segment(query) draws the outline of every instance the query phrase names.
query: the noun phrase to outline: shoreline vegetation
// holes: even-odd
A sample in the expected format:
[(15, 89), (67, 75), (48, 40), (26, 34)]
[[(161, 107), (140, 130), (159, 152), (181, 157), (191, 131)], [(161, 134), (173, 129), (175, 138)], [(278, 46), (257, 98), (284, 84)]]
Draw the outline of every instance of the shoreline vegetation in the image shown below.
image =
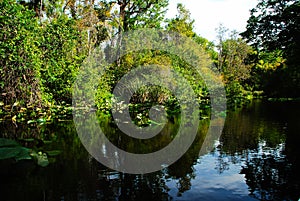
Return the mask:
[[(203, 54), (207, 55), (221, 76), (225, 86), (228, 108), (233, 109), (242, 105), (254, 99), (260, 99), (270, 101), (300, 101), (299, 34), (300, 4), (297, 0), (286, 0), (282, 2), (270, 0), (260, 0), (256, 8), (252, 8), (246, 31), (242, 33), (231, 31), (222, 25), (216, 29), (218, 36), (217, 44), (211, 42), (194, 32), (194, 19), (191, 19), (190, 12), (180, 3), (177, 7), (177, 15), (170, 19), (165, 19), (168, 0), (157, 1), (153, 0), (135, 0), (114, 2), (110, 1), (87, 1), (79, 4), (63, 1), (26, 1), (4, 0), (0, 2), (0, 92), (0, 121), (11, 121), (16, 125), (20, 122), (29, 124), (33, 126), (58, 121), (68, 120), (72, 118), (72, 87), (82, 63), (90, 54), (92, 50), (102, 43), (123, 32), (145, 28), (152, 28), (176, 32), (196, 42), (199, 46)], [(138, 66), (149, 65), (170, 66), (186, 78), (197, 96), (199, 107), (199, 113), (204, 116), (209, 116), (210, 103), (208, 90), (202, 78), (194, 73), (194, 69), (177, 55), (172, 55), (162, 51), (147, 50), (124, 55), (116, 61), (99, 81), (99, 85), (95, 99), (95, 106), (99, 113), (110, 116), (112, 91), (122, 76)], [(158, 86), (142, 87), (131, 99), (130, 110), (134, 115), (148, 116), (148, 109), (139, 106), (159, 104), (165, 106), (170, 117), (179, 113), (178, 101), (169, 91)], [(143, 125), (143, 118), (135, 116), (137, 123)], [(268, 10), (268, 12), (259, 12), (263, 10)], [(268, 31), (264, 26), (268, 24)]]
[[(27, 124), (31, 126), (34, 126), (57, 122), (66, 121), (72, 120), (73, 116), (72, 115), (73, 107), (67, 104), (65, 105), (57, 105), (49, 107), (32, 107), (34, 106), (21, 107), (15, 104), (13, 106), (0, 103), (0, 122), (12, 122), (16, 127), (19, 123), (23, 124)], [(258, 96), (254, 97), (251, 96), (251, 98), (240, 100), (229, 107), (227, 111), (230, 110), (235, 110), (242, 107), (247, 104), (255, 100), (260, 100), (266, 102), (300, 102), (300, 98), (271, 98)], [(130, 112), (131, 113), (141, 114), (143, 118), (148, 115), (149, 109), (145, 109), (144, 106), (129, 104)], [(201, 119), (210, 117), (210, 104), (201, 106), (206, 109), (199, 109), (199, 118)], [(110, 108), (105, 110), (97, 110), (96, 113), (100, 118), (106, 116), (111, 117)], [(168, 110), (167, 113), (169, 118), (172, 118), (172, 116), (180, 114), (180, 110), (174, 110), (172, 111)], [(138, 124), (142, 123), (142, 119), (141, 122), (135, 122)], [(148, 124), (145, 122), (144, 126)]]

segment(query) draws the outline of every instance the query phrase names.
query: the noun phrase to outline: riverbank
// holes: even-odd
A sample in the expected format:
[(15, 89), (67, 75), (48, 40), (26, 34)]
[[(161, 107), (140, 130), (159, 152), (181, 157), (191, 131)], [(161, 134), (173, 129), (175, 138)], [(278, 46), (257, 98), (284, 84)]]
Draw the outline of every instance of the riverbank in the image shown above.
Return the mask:
[[(22, 106), (18, 103), (11, 105), (4, 105), (3, 102), (0, 102), (0, 122), (11, 121), (16, 124), (19, 123), (26, 123), (33, 126), (60, 121), (72, 120), (73, 116), (72, 115), (73, 108), (71, 104), (57, 105), (51, 105), (40, 107), (29, 105), (25, 106), (27, 107)], [(229, 99), (227, 102), (227, 110), (234, 110), (250, 103), (254, 100), (260, 100), (270, 102), (300, 102), (300, 98), (271, 98), (262, 96), (262, 93), (254, 93), (250, 95), (252, 96), (241, 97), (237, 99)], [(155, 103), (148, 103), (146, 104), (130, 104), (129, 109), (133, 116), (139, 116), (133, 120), (138, 124), (136, 125), (146, 125), (149, 118), (149, 110)], [(210, 104), (208, 100), (206, 104), (200, 104), (199, 110), (200, 116), (210, 116)], [(170, 105), (166, 107), (168, 117), (169, 116), (178, 115), (180, 112), (180, 105)], [(104, 108), (97, 110), (97, 116), (104, 116), (106, 115), (111, 116), (110, 108)]]
[(67, 105), (56, 105), (40, 107), (29, 105), (25, 107), (21, 106), (17, 103), (16, 103), (12, 105), (4, 105), (4, 104), (0, 102), (0, 122), (3, 121), (11, 121), (14, 123), (23, 122), (27, 122), (27, 124), (43, 124), (47, 122), (59, 121), (68, 120), (72, 118), (72, 109), (71, 105), (65, 104)]

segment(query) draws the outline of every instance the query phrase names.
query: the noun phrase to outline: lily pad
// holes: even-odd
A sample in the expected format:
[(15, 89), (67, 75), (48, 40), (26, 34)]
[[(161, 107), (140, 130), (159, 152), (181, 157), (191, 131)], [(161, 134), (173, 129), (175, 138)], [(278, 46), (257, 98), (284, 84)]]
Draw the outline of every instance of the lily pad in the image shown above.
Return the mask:
[(43, 143), (46, 144), (51, 144), (53, 142), (49, 140), (43, 140)]
[(18, 161), (21, 160), (27, 159), (31, 159), (30, 154), (30, 149), (21, 146), (15, 141), (10, 139), (0, 138), (0, 160), (8, 159), (12, 158)]
[(52, 150), (50, 151), (46, 151), (46, 153), (47, 153), (49, 157), (57, 156), (57, 155), (61, 154), (61, 150)]
[(31, 159), (29, 152), (31, 150), (24, 147), (18, 146), (16, 147), (4, 147), (0, 148), (0, 160), (8, 159), (13, 158), (18, 161), (21, 160), (27, 159)]
[(30, 160), (32, 159), (30, 155), (30, 149), (23, 147), (21, 147), (22, 149), (21, 148), (19, 153), (15, 158), (17, 161), (22, 160)]
[(16, 157), (19, 153), (19, 149), (14, 147), (4, 147), (0, 148), (0, 160), (12, 158)]
[(0, 147), (8, 147), (17, 146), (21, 146), (15, 141), (10, 139), (0, 138)]
[(33, 138), (27, 138), (25, 139), (22, 138), (18, 139), (18, 140), (26, 142), (32, 142), (36, 140)]

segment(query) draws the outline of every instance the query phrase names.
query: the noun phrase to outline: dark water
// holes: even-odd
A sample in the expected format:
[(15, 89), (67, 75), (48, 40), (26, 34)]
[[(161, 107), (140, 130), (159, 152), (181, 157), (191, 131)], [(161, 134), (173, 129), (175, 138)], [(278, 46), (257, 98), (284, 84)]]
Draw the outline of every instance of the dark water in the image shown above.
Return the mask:
[[(134, 175), (119, 173), (108, 169), (92, 158), (81, 144), (72, 121), (60, 122), (55, 124), (32, 127), (2, 123), (0, 137), (17, 139), (24, 138), (35, 138), (32, 142), (18, 141), (24, 146), (29, 147), (37, 151), (62, 150), (61, 154), (51, 159), (51, 163), (46, 167), (41, 167), (31, 160), (27, 160), (16, 162), (12, 160), (0, 161), (0, 201), (7, 201), (20, 200), (29, 201), (58, 200), (62, 201), (87, 200), (156, 200), (261, 200), (299, 200), (300, 193), (300, 103), (285, 103), (253, 102), (246, 107), (228, 114), (222, 136), (219, 140), (214, 142), (212, 151), (199, 156), (199, 151), (209, 125), (209, 120), (202, 120), (199, 127), (199, 133), (189, 151), (179, 160), (174, 164), (158, 172), (144, 175)], [(122, 137), (109, 121), (104, 121), (102, 127), (107, 131), (111, 141), (119, 141), (119, 147), (131, 148), (137, 151), (151, 147), (155, 149), (160, 142), (163, 146), (171, 139), (176, 129), (176, 119), (168, 123), (164, 132), (166, 137), (157, 142), (134, 146), (129, 138)]]

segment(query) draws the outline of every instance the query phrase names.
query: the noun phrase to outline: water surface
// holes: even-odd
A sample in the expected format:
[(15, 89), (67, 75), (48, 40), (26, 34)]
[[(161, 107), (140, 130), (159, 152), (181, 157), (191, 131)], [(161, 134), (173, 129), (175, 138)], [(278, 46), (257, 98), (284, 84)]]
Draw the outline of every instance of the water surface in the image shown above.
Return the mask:
[[(211, 142), (212, 150), (199, 155), (200, 150), (210, 122), (206, 119), (200, 121), (199, 132), (193, 144), (186, 154), (174, 164), (154, 173), (142, 175), (134, 175), (119, 173), (111, 170), (102, 165), (90, 156), (81, 143), (77, 136), (73, 121), (58, 122), (50, 125), (33, 126), (23, 125), (16, 126), (8, 122), (0, 124), (0, 137), (18, 140), (22, 145), (37, 151), (61, 150), (60, 155), (51, 158), (50, 164), (46, 167), (41, 167), (31, 160), (24, 160), (17, 162), (10, 160), (0, 161), (0, 200), (7, 201), (15, 201), (22, 200), (26, 201), (55, 200), (65, 201), (84, 200), (92, 201), (97, 200), (193, 200), (298, 200), (300, 196), (300, 151), (299, 147), (300, 133), (300, 104), (291, 102), (287, 103), (261, 102), (256, 101), (243, 108), (228, 113), (223, 132), (219, 140)], [(162, 132), (160, 136), (152, 141), (141, 141), (133, 140), (120, 133), (113, 123), (108, 120), (101, 122), (102, 127), (107, 133), (107, 137), (118, 146), (131, 152), (144, 153), (164, 147), (171, 141), (176, 134), (178, 119), (171, 119)], [(28, 141), (20, 140), (27, 138), (35, 141)]]

